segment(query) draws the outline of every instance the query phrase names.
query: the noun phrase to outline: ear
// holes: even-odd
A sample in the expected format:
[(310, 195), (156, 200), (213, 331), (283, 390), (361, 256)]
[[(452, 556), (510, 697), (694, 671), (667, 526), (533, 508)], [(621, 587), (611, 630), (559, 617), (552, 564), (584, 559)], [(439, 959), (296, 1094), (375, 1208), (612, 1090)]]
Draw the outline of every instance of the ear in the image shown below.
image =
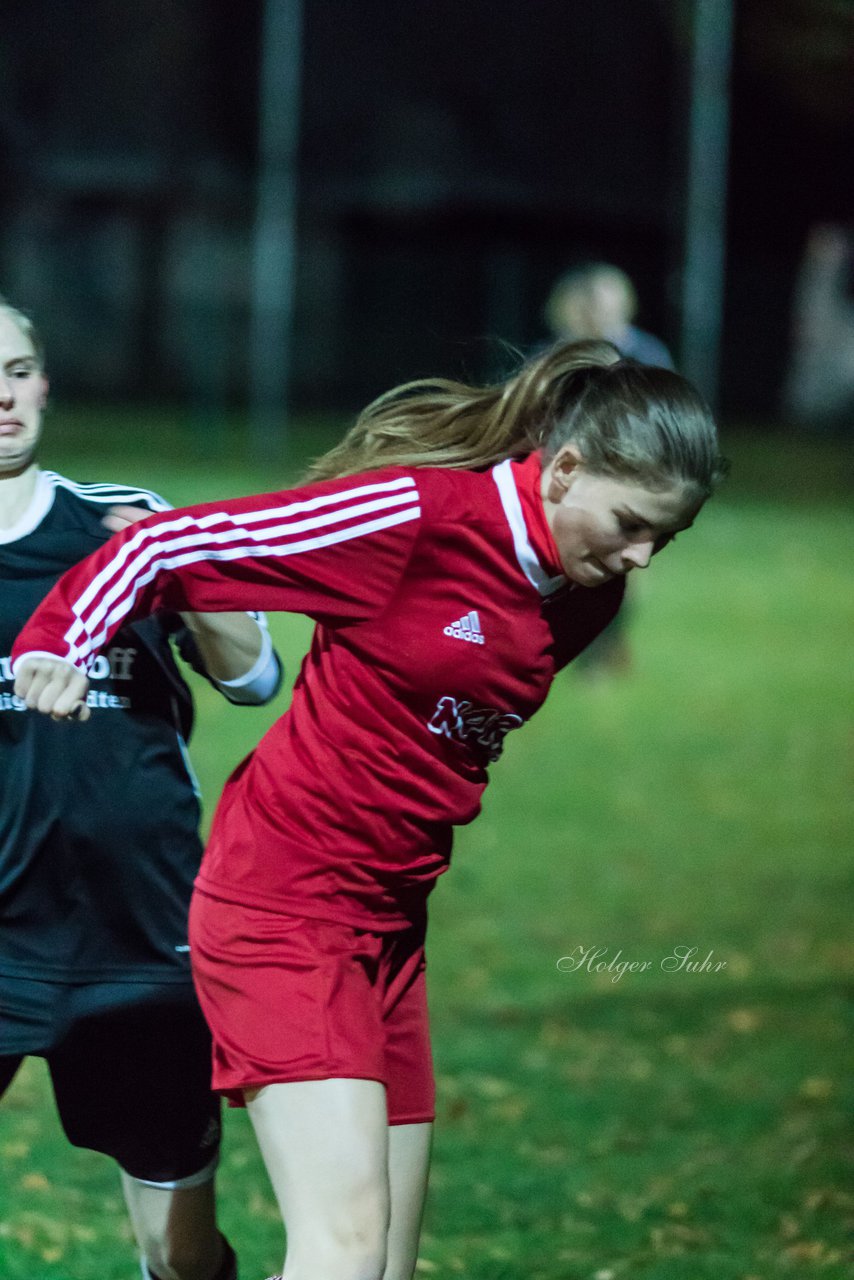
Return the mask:
[(568, 444), (561, 447), (548, 465), (544, 474), (545, 488), (545, 497), (552, 503), (558, 504), (570, 488), (583, 462), (582, 456), (575, 445)]

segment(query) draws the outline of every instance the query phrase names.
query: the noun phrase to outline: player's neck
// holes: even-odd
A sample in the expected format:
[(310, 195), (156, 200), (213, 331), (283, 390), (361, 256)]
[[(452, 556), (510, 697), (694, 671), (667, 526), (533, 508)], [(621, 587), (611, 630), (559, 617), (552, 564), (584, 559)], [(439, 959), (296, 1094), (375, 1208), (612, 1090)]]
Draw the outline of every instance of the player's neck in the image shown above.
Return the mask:
[(0, 529), (11, 529), (24, 514), (32, 501), (35, 493), (39, 470), (36, 463), (32, 463), (18, 475), (0, 475)]

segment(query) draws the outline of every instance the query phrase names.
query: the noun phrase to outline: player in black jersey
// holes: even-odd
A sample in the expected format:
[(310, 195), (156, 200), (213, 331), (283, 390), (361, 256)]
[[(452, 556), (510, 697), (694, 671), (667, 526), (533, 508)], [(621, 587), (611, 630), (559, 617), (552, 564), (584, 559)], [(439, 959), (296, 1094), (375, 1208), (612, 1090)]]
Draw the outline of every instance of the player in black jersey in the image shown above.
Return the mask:
[(72, 744), (65, 726), (27, 713), (14, 693), (8, 656), (15, 634), (61, 574), (123, 525), (167, 506), (157, 495), (134, 487), (75, 483), (38, 467), (35, 460), (47, 387), (40, 345), (28, 319), (0, 301), (0, 926), (0, 1095), (8, 1087), (24, 1055), (47, 1059), (61, 1121), (71, 1142), (115, 1157), (143, 1260), (143, 1275), (154, 1280), (230, 1280), (237, 1275), (234, 1254), (216, 1227), (213, 1182), (219, 1143), (219, 1103), (210, 1090), (210, 1041), (193, 994), (188, 961), (187, 908), (200, 857), (198, 797), (185, 750), (193, 719), (192, 699), (173, 657), (172, 640), (184, 658), (234, 702), (264, 703), (277, 691), (282, 673), (262, 618), (244, 614), (158, 616), (127, 628), (98, 665), (89, 699), (90, 722)]

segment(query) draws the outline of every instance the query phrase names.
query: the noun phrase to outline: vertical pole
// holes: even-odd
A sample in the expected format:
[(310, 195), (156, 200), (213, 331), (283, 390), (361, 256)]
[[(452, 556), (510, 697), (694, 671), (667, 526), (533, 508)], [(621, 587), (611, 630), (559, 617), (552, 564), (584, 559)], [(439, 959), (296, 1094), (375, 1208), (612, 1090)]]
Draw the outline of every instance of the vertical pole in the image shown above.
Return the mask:
[(297, 238), (296, 234), (302, 18), (302, 0), (265, 0), (263, 13), (259, 113), (259, 151), (256, 208), (253, 238), (249, 366), (251, 442), (255, 462), (263, 465), (279, 459), (285, 445), (292, 367), (292, 345)]
[(732, 0), (691, 0), (691, 43), (682, 284), (681, 295), (681, 368), (715, 407), (718, 396), (720, 354), (724, 290), (727, 168), (729, 121), (729, 82), (731, 62), (733, 15)]

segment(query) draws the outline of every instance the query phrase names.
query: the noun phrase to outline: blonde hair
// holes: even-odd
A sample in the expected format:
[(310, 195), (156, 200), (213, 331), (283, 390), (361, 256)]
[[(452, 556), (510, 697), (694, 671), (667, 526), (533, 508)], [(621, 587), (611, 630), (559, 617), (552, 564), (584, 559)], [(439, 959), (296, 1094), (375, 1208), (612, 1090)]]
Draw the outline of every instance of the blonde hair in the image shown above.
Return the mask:
[(28, 316), (8, 303), (2, 295), (0, 295), (0, 315), (4, 315), (14, 323), (25, 338), (30, 342), (40, 370), (44, 370), (45, 352), (43, 344), (33, 323)]
[(566, 444), (575, 445), (587, 470), (656, 485), (681, 480), (694, 485), (703, 499), (709, 495), (727, 468), (718, 451), (716, 429), (709, 409), (689, 382), (669, 370), (647, 367), (621, 357), (615, 347), (604, 341), (559, 343), (529, 361), (505, 381), (482, 388), (444, 379), (416, 381), (394, 388), (368, 405), (339, 444), (312, 464), (310, 478), (319, 479), (345, 476), (388, 465), (481, 469), (508, 458), (541, 449), (549, 460)]

